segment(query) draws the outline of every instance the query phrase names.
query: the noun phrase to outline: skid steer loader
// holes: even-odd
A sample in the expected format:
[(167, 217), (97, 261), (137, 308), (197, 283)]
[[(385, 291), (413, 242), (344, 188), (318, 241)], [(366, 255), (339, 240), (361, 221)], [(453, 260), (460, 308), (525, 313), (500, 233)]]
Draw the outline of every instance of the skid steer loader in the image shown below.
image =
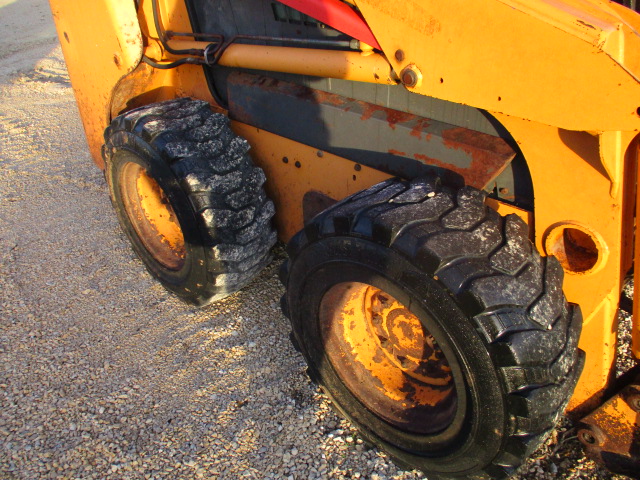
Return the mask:
[[(90, 2), (50, 1), (92, 156), (104, 173), (120, 224), (151, 274), (183, 300), (202, 306), (239, 290), (265, 266), (276, 239), (289, 243), (280, 276), (286, 289), (281, 308), (291, 322), (293, 343), (305, 357), (311, 375), (367, 441), (386, 451), (400, 465), (421, 469), (430, 478), (501, 478), (509, 475), (539, 446), (565, 411), (574, 419), (587, 452), (613, 470), (635, 476), (640, 470), (640, 377), (636, 368), (616, 379), (615, 360), (621, 291), (633, 273), (636, 207), (640, 114), (640, 18), (633, 3), (592, 0), (99, 0)], [(640, 358), (638, 301), (633, 303), (632, 352)]]

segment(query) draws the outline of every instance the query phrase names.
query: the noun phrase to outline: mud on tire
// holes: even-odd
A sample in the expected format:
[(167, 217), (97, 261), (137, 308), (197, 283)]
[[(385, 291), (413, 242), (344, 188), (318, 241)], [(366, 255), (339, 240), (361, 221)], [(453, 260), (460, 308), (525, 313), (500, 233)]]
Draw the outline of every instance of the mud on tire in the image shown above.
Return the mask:
[(410, 182), (392, 179), (350, 197), (323, 212), (292, 239), (288, 247), (289, 260), (280, 271), (286, 289), (282, 309), (291, 320), (294, 337), (309, 366), (310, 375), (320, 383), (341, 412), (356, 425), (365, 439), (387, 451), (399, 465), (421, 469), (431, 478), (499, 478), (509, 475), (546, 437), (565, 408), (582, 368), (583, 354), (576, 348), (582, 324), (579, 308), (567, 303), (562, 292), (563, 271), (555, 258), (542, 258), (528, 240), (527, 225), (516, 215), (502, 217), (484, 204), (484, 193), (467, 186), (456, 192), (440, 186), (435, 179), (420, 179)]
[(103, 151), (106, 167), (105, 173), (112, 201), (123, 229), (129, 238), (135, 251), (149, 270), (163, 285), (186, 301), (199, 305), (220, 299), (240, 289), (252, 279), (270, 260), (269, 251), (277, 239), (271, 223), (275, 207), (266, 196), (263, 187), (265, 176), (261, 169), (254, 166), (248, 155), (249, 143), (232, 133), (226, 116), (213, 113), (206, 102), (181, 98), (135, 109), (116, 118), (106, 130)]

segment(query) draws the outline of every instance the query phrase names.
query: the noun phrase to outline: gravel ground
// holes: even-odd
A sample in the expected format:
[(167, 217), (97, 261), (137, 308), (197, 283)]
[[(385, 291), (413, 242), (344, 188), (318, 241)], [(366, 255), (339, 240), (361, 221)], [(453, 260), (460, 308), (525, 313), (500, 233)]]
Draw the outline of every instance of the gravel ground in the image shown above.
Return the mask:
[[(397, 469), (384, 454), (366, 447), (347, 423), (334, 414), (327, 399), (307, 380), (303, 361), (288, 342), (289, 328), (277, 305), (282, 289), (275, 273), (285, 254), (278, 248), (274, 263), (242, 292), (201, 310), (183, 304), (154, 282), (133, 254), (112, 213), (103, 177), (91, 162), (47, 5), (43, 0), (0, 0), (0, 225), (0, 479), (68, 478), (73, 479), (188, 479), (193, 478), (248, 479), (419, 479), (421, 474)], [(522, 469), (519, 479), (627, 478), (608, 474), (584, 458), (573, 431), (565, 423)], [(27, 41), (18, 35), (29, 30)]]

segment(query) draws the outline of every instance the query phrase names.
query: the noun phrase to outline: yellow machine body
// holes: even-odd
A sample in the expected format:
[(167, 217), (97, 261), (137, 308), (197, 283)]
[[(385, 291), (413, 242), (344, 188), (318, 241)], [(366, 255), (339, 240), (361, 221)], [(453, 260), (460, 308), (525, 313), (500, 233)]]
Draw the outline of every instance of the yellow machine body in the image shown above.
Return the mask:
[[(586, 352), (586, 364), (567, 410), (581, 414), (600, 406), (612, 381), (617, 350), (618, 306), (624, 279), (634, 263), (634, 211), (640, 200), (637, 190), (638, 134), (640, 127), (640, 15), (622, 6), (605, 0), (352, 0), (382, 48), (378, 51), (346, 52), (253, 45), (230, 45), (218, 60), (219, 65), (304, 74), (374, 83), (395, 84), (416, 93), (485, 110), (513, 136), (524, 156), (533, 182), (534, 210), (525, 212), (506, 203), (491, 200), (491, 206), (503, 214), (516, 212), (528, 222), (536, 248), (544, 255), (557, 255), (565, 268), (564, 292), (568, 300), (581, 306), (584, 322), (579, 347)], [(160, 70), (140, 61), (144, 55), (162, 64), (181, 59), (165, 51), (153, 23), (152, 0), (131, 1), (107, 0), (80, 4), (66, 0), (50, 0), (91, 151), (97, 165), (103, 167), (100, 151), (103, 131), (113, 117), (131, 108), (170, 98), (188, 96), (205, 100), (217, 108), (201, 66), (187, 64)], [(355, 171), (353, 162), (236, 121), (234, 129), (251, 143), (254, 161), (266, 171), (268, 192), (276, 205), (276, 222), (281, 240), (287, 240), (303, 226), (302, 198), (308, 191), (318, 191), (337, 200), (389, 177), (386, 173), (364, 166)], [(165, 31), (192, 32), (189, 17), (183, 0), (158, 0)], [(635, 302), (632, 353), (640, 358), (639, 301)], [(208, 43), (185, 37), (168, 39), (173, 48), (204, 48)]]

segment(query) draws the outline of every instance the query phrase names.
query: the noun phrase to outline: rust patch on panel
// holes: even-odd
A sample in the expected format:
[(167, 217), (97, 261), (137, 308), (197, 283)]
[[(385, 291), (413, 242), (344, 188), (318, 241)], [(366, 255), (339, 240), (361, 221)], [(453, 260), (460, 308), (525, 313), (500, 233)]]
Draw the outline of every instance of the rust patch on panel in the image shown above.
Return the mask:
[(481, 189), (502, 173), (509, 163), (515, 156), (515, 150), (502, 138), (460, 127), (443, 131), (443, 144), (453, 150), (463, 150), (472, 160), (470, 168), (457, 171), (465, 177), (467, 184)]
[(390, 128), (395, 129), (397, 124), (408, 123), (413, 121), (419, 117), (408, 113), (390, 109), (366, 102), (352, 100), (362, 107), (363, 112), (360, 119), (364, 121), (369, 120), (377, 112), (381, 112), (386, 116), (386, 120)]
[(516, 156), (516, 151), (502, 138), (401, 111), (271, 78), (235, 72), (229, 78), (229, 110), (233, 119), (271, 132), (323, 151), (329, 152), (393, 175), (409, 179), (428, 174), (441, 176), (456, 185), (464, 184), (482, 189), (491, 184)]

